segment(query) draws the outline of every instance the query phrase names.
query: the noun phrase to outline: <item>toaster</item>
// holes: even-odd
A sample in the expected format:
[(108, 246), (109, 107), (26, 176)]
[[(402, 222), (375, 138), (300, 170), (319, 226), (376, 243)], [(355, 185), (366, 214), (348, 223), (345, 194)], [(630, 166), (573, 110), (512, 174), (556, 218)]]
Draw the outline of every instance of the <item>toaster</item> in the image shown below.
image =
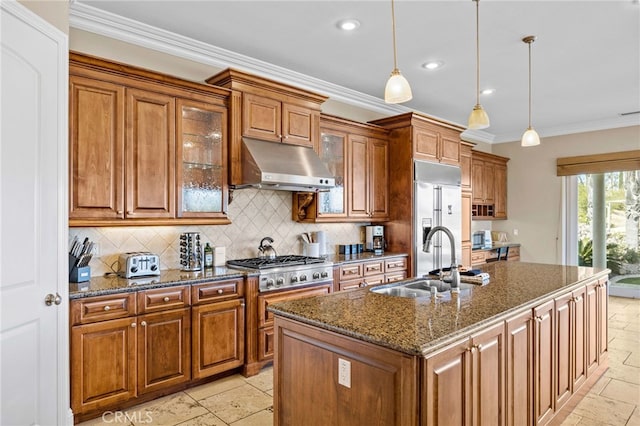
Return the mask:
[(160, 265), (159, 256), (148, 252), (128, 252), (120, 255), (119, 260), (119, 268), (118, 275), (125, 278), (131, 278), (147, 276), (156, 276), (160, 275)]

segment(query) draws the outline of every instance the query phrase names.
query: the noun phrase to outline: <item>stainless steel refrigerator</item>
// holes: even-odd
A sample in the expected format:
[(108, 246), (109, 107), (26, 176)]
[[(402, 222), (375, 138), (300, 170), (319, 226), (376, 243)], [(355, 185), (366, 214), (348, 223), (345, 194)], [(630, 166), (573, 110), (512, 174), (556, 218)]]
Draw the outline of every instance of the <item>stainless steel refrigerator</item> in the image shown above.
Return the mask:
[(454, 234), (456, 258), (458, 265), (461, 260), (461, 227), (462, 223), (461, 206), (461, 172), (459, 167), (414, 160), (414, 227), (415, 231), (414, 240), (415, 251), (414, 256), (415, 276), (420, 277), (436, 269), (451, 266), (452, 253), (449, 240), (443, 232), (437, 232), (433, 237), (430, 253), (424, 253), (423, 248), (427, 234), (432, 227), (439, 226), (446, 226)]

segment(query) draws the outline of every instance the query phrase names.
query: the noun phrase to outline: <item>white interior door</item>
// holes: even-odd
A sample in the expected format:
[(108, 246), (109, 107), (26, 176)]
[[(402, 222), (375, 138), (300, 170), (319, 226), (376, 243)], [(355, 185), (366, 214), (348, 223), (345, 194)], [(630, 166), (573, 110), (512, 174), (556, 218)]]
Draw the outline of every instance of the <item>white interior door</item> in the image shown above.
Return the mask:
[[(68, 277), (66, 257), (67, 233), (67, 113), (68, 49), (67, 36), (16, 2), (1, 1), (0, 5), (1, 17), (1, 69), (0, 222), (0, 326), (1, 388), (0, 425), (56, 425), (69, 423), (68, 340)], [(44, 302), (49, 293), (52, 297), (50, 306)]]

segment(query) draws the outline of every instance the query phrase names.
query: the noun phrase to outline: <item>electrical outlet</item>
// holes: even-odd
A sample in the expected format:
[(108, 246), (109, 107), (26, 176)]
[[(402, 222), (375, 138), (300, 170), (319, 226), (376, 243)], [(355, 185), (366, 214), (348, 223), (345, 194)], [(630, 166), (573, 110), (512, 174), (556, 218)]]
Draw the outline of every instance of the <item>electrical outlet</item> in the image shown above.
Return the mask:
[(97, 258), (101, 257), (100, 256), (100, 247), (98, 243), (94, 243), (92, 250), (92, 257)]
[(513, 232), (514, 236), (518, 236), (518, 231), (519, 233), (518, 229), (514, 229)]
[(348, 388), (351, 388), (351, 364), (349, 361), (339, 358), (338, 361), (338, 383)]

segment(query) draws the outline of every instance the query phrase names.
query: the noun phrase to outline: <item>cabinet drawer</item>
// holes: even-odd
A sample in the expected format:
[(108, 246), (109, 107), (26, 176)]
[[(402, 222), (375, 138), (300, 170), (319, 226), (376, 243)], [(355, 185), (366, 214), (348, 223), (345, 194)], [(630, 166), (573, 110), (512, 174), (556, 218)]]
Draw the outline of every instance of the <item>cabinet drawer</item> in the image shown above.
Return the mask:
[(379, 260), (381, 261), (369, 262), (364, 263), (363, 268), (363, 275), (365, 276), (378, 275), (384, 273), (384, 260)]
[(402, 280), (408, 277), (406, 271), (398, 271), (400, 272), (390, 273), (385, 275), (385, 283), (389, 283)]
[(341, 281), (339, 284), (339, 291), (352, 290), (360, 288), (365, 286), (365, 285), (362, 279), (355, 279), (353, 280)]
[(388, 272), (403, 271), (407, 269), (407, 258), (403, 257), (404, 258), (390, 259), (386, 260), (385, 263), (385, 272)]
[(177, 287), (172, 287), (148, 290), (138, 292), (137, 299), (138, 309), (138, 313), (145, 313), (187, 307), (190, 305), (190, 295), (189, 286), (175, 286)]
[(485, 263), (486, 257), (486, 252), (484, 251), (472, 251), (471, 256), (471, 262), (472, 264)]
[(340, 267), (339, 275), (340, 279), (352, 279), (364, 276), (363, 275), (363, 263), (355, 263), (353, 264), (344, 265)]
[(71, 301), (70, 308), (71, 323), (74, 325), (84, 324), (118, 318), (122, 318), (136, 314), (136, 307), (135, 300), (136, 294), (132, 292), (122, 294), (92, 297)]
[(236, 279), (234, 280), (220, 281), (202, 284), (192, 285), (191, 292), (191, 299), (193, 305), (232, 298), (238, 298), (243, 296), (244, 290), (243, 279)]
[(274, 314), (267, 310), (269, 304), (311, 296), (327, 294), (331, 292), (332, 284), (319, 284), (312, 287), (285, 291), (277, 293), (269, 293), (258, 295), (258, 323), (259, 327), (272, 327), (274, 320)]

